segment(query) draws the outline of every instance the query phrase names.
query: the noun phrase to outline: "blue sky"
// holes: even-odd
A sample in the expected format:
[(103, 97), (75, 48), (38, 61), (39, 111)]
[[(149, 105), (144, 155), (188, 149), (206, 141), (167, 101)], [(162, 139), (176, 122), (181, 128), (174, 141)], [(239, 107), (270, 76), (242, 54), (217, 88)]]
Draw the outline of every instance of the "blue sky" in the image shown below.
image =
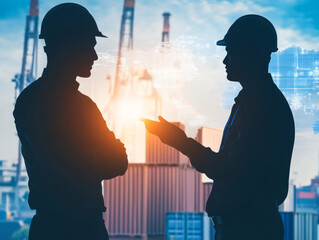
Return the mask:
[[(213, 44), (223, 37), (231, 23), (242, 15), (250, 13), (260, 14), (272, 21), (278, 32), (279, 51), (293, 45), (309, 49), (319, 50), (319, 2), (306, 0), (246, 1), (230, 0), (226, 1), (178, 0), (164, 0), (160, 1), (136, 0), (134, 27), (134, 47), (137, 55), (153, 54), (161, 39), (162, 21), (162, 12), (167, 11), (171, 12), (171, 31), (170, 38), (174, 43), (174, 50), (170, 53), (181, 65), (184, 72), (184, 78), (179, 86), (181, 91), (179, 113), (175, 115), (170, 115), (170, 111), (166, 111), (168, 118), (185, 122), (197, 122), (206, 126), (217, 128), (223, 128), (229, 113), (229, 109), (224, 109), (221, 105), (221, 94), (227, 86), (222, 60), (225, 53), (224, 48), (217, 47)], [(0, 107), (1, 111), (0, 120), (0, 159), (15, 160), (17, 152), (17, 139), (12, 118), (14, 85), (11, 80), (16, 73), (20, 71), (21, 65), (25, 20), (29, 10), (29, 0), (17, 0), (13, 1), (0, 1)], [(123, 4), (123, 0), (81, 0), (76, 2), (85, 6), (96, 19), (101, 30), (109, 39), (99, 39), (96, 48), (100, 55), (110, 59), (95, 65), (91, 78), (86, 80), (80, 78), (81, 90), (98, 102), (100, 108), (103, 109), (103, 98), (98, 93), (105, 83), (104, 78), (107, 74), (114, 76), (115, 67), (114, 62), (118, 45), (121, 14)], [(314, 120), (296, 113), (296, 119), (297, 134), (293, 161), (292, 172), (297, 171), (296, 182), (300, 184), (305, 184), (309, 182), (310, 178), (317, 174), (319, 137), (313, 134), (310, 123)], [(45, 14), (52, 7), (65, 1), (44, 1), (39, 0), (39, 24)], [(43, 43), (39, 40), (39, 75), (45, 65), (45, 56), (42, 50)], [(192, 135), (196, 134), (196, 126), (188, 128), (188, 133)], [(163, 88), (161, 93), (165, 95)], [(172, 91), (167, 88), (166, 92)]]

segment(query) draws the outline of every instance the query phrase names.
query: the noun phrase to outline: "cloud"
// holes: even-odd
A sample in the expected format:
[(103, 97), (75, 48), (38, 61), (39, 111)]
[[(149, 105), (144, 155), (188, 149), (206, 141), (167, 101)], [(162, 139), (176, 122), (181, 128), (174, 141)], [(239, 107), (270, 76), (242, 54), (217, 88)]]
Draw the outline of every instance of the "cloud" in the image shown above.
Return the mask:
[(310, 49), (319, 50), (319, 36), (311, 36), (313, 35), (303, 33), (301, 30), (289, 28), (279, 28), (281, 27), (277, 28), (278, 40), (279, 50), (282, 50), (292, 46), (299, 46), (305, 49)]

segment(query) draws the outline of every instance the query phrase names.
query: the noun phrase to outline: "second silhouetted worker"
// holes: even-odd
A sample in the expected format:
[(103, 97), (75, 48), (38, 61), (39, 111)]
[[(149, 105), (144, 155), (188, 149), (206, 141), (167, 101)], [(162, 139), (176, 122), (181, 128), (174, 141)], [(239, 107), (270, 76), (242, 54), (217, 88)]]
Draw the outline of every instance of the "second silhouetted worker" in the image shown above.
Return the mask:
[(237, 20), (229, 29), (224, 39), (217, 42), (217, 45), (226, 46), (227, 55), (224, 60), (228, 80), (239, 82), (243, 88), (237, 96), (228, 121), (224, 130), (220, 150), (216, 152), (199, 144), (193, 138), (188, 138), (182, 130), (160, 117), (160, 122), (144, 119), (145, 126), (150, 132), (158, 135), (163, 142), (177, 149), (189, 157), (192, 165), (200, 172), (204, 173), (210, 178), (214, 180), (213, 188), (206, 205), (206, 211), (213, 220), (216, 231), (215, 240), (283, 240), (283, 225), (277, 206), (282, 203), (287, 196), (290, 164), (294, 140), (294, 122), (292, 114), (286, 99), (274, 83), (271, 76), (268, 72), (268, 67), (271, 52), (277, 51), (277, 37), (275, 29), (271, 23), (263, 17), (256, 15), (245, 15)]

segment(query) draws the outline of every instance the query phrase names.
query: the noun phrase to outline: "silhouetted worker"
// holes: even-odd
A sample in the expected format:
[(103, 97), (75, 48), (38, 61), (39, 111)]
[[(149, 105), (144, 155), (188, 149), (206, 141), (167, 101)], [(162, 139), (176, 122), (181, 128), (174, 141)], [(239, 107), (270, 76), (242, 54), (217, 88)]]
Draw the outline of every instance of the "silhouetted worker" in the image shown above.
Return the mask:
[(90, 98), (78, 91), (79, 85), (75, 77), (89, 77), (93, 62), (98, 59), (94, 47), (96, 43), (95, 37), (105, 37), (99, 30), (93, 17), (84, 7), (73, 3), (65, 3), (52, 8), (45, 16), (42, 23), (40, 38), (46, 40), (44, 49), (47, 55), (47, 66), (44, 70), (42, 76), (31, 84), (21, 93), (16, 102), (14, 114), (17, 131), (22, 144), (22, 150), (29, 178), (29, 186), (30, 190), (29, 203), (31, 209), (36, 209), (36, 214), (32, 220), (29, 236), (30, 240), (46, 239), (63, 240), (81, 239), (96, 240), (107, 240), (108, 236), (102, 215), (105, 210), (101, 184), (102, 179), (110, 179), (125, 173), (128, 166), (126, 151), (123, 145), (108, 128), (97, 106)]
[(286, 99), (274, 83), (268, 69), (271, 52), (277, 52), (277, 36), (273, 25), (264, 17), (256, 15), (245, 15), (234, 22), (223, 39), (217, 42), (217, 45), (226, 46), (227, 54), (223, 62), (225, 64), (228, 80), (239, 82), (243, 88), (237, 96), (228, 121), (225, 127), (219, 152), (213, 152), (210, 148), (202, 146), (193, 139), (187, 137), (183, 131), (159, 116), (160, 122), (144, 119), (145, 127), (152, 133), (158, 135), (163, 142), (177, 149), (189, 157), (192, 164), (197, 171), (204, 173), (210, 178), (214, 180), (213, 188), (206, 205), (206, 210), (209, 216), (213, 219), (217, 240), (236, 240), (240, 239), (251, 240), (276, 240), (283, 239), (283, 224), (277, 207), (285, 200), (288, 190), (289, 172), (294, 140), (294, 122), (292, 114)]

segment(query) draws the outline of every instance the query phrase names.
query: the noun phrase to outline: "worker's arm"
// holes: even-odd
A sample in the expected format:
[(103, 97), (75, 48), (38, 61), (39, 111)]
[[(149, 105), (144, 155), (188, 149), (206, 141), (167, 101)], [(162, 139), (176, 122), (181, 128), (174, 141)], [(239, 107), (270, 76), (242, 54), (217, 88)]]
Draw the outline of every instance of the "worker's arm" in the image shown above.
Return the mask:
[[(66, 164), (69, 164), (72, 171), (76, 172), (80, 175), (89, 180), (97, 180), (110, 179), (122, 175), (126, 172), (128, 165), (126, 150), (123, 143), (121, 143), (119, 139), (116, 139), (114, 133), (108, 129), (106, 123), (94, 102), (90, 103), (90, 112), (83, 119), (73, 120), (73, 116), (77, 116), (77, 114), (73, 113), (70, 118), (57, 118), (55, 121), (61, 120), (60, 126), (66, 125), (73, 126), (69, 129), (65, 129), (64, 133), (61, 129), (54, 128), (48, 129), (55, 138), (57, 142), (60, 141), (64, 144), (52, 144), (50, 148), (56, 148), (55, 153), (60, 152), (62, 156), (66, 159)], [(64, 120), (69, 123), (65, 125)]]
[[(123, 144), (115, 138), (114, 134), (108, 129), (104, 120), (96, 105), (91, 100), (84, 103), (89, 104), (90, 110), (85, 116), (81, 115), (81, 110), (72, 107), (62, 106), (69, 102), (58, 104), (45, 99), (30, 107), (26, 101), (17, 101), (16, 108), (14, 112), (19, 137), (24, 139), (24, 143), (28, 148), (28, 152), (32, 152), (37, 157), (33, 161), (38, 161), (36, 164), (40, 165), (49, 170), (54, 174), (66, 178), (74, 178), (75, 174), (83, 178), (93, 181), (112, 178), (117, 176), (122, 175), (126, 172), (128, 164), (126, 152)], [(33, 111), (32, 114), (27, 114), (27, 111)]]
[(116, 139), (114, 133), (108, 129), (106, 122), (103, 117), (96, 104), (92, 102), (92, 113), (90, 125), (90, 145), (94, 154), (94, 159), (96, 166), (96, 170), (103, 179), (110, 179), (117, 176), (124, 175), (128, 167), (128, 161), (127, 157), (126, 150), (123, 143), (118, 139)]
[(204, 146), (192, 138), (187, 138), (180, 151), (185, 155), (188, 156), (193, 167), (198, 171), (205, 174), (210, 178), (215, 180), (219, 178), (224, 173), (223, 158), (222, 152), (215, 152), (208, 147)]
[(198, 171), (207, 174), (207, 169), (210, 169), (210, 173), (209, 176), (214, 179), (220, 175), (222, 171), (222, 167), (220, 163), (220, 154), (214, 152), (209, 148), (205, 147), (199, 143), (195, 140), (186, 136), (185, 132), (176, 126), (174, 124), (170, 123), (160, 116), (159, 117), (159, 122), (147, 119), (141, 119), (144, 123), (146, 128), (149, 132), (158, 136), (162, 142), (176, 149), (181, 152), (185, 155), (188, 156), (193, 167)]

